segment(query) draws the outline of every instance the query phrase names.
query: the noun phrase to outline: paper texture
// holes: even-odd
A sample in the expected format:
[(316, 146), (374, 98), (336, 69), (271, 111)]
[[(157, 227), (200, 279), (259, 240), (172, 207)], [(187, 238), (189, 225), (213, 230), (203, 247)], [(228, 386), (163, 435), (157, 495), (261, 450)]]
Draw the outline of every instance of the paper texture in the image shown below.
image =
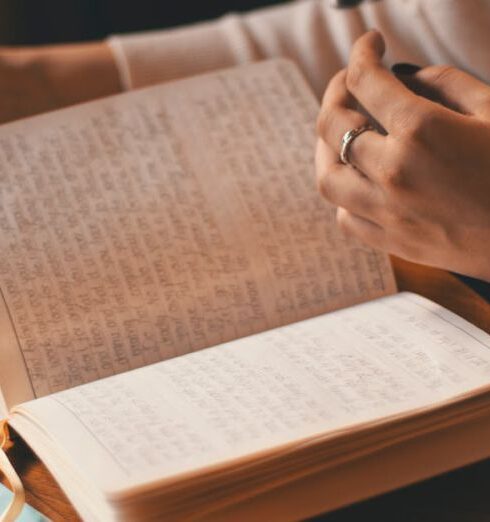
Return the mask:
[(0, 281), (35, 396), (44, 395), (368, 299), (396, 290), (387, 257), (345, 238), (336, 228), (333, 209), (316, 193), (313, 166), (314, 132), (317, 104), (296, 69), (285, 61), (260, 64), (140, 91), (8, 125), (0, 128)]
[(0, 287), (0, 420), (7, 418), (10, 406), (30, 400), (34, 398), (34, 391), (31, 384), (30, 379), (25, 362), (24, 355), (20, 349), (19, 341), (15, 330), (12, 324), (11, 317), (8, 310)]
[(387, 417), (436, 405), (489, 384), (490, 371), (490, 341), (488, 335), (429, 301), (411, 294), (399, 294), (266, 332), (53, 395), (22, 406), (18, 412), (27, 412), (48, 430), (86, 477), (92, 477), (102, 489), (116, 489), (168, 477), (293, 442)]

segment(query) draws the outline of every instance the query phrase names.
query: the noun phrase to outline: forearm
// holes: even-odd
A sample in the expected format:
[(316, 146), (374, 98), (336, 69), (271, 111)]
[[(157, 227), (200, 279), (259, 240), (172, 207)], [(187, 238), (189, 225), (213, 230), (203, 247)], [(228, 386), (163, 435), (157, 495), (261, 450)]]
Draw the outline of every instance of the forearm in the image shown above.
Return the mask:
[(71, 44), (41, 48), (45, 51), (41, 59), (47, 81), (51, 84), (56, 98), (61, 106), (68, 105), (110, 95), (122, 91), (120, 78), (112, 52), (106, 42), (90, 42), (92, 43)]
[[(490, 70), (483, 42), (488, 40), (486, 28), (490, 19), (490, 7), (482, 2), (452, 2), (449, 7), (444, 0), (420, 3), (416, 0), (385, 0), (365, 3), (350, 9), (334, 9), (331, 0), (302, 0), (238, 15), (229, 15), (213, 21), (172, 29), (113, 37), (104, 42), (64, 45), (18, 50), (0, 49), (0, 120), (11, 119), (115, 93), (121, 90), (163, 82), (261, 59), (283, 57), (291, 59), (298, 64), (316, 93), (320, 98), (328, 81), (339, 68), (345, 66), (352, 42), (368, 27), (377, 27), (385, 34), (389, 50), (385, 62), (407, 61), (420, 64), (462, 62), (465, 68), (490, 81)], [(460, 19), (469, 19), (475, 28), (486, 27), (472, 35), (460, 23)], [(440, 27), (452, 29), (445, 40), (439, 33)], [(8, 102), (12, 92), (17, 103)]]
[(106, 42), (92, 42), (86, 43), (67, 44), (29, 48), (7, 49), (3, 52), (3, 60), (11, 63), (13, 67), (24, 70), (25, 74), (37, 78), (44, 83), (50, 94), (54, 103), (61, 107), (113, 94), (121, 91), (122, 87), (113, 54)]
[(119, 92), (122, 88), (114, 58), (107, 44), (102, 42), (84, 44), (73, 44), (26, 48), (0, 48), (0, 122), (9, 121)]

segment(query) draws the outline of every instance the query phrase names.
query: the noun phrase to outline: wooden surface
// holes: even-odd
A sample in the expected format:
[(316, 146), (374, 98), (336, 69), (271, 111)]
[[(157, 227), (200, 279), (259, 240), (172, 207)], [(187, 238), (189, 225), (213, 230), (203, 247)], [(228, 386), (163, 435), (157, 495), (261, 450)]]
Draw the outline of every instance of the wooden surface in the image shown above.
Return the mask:
[[(316, 522), (386, 522), (490, 522), (490, 460), (488, 460), (404, 489), (316, 518)], [(490, 305), (456, 278), (446, 272), (417, 266), (400, 260), (393, 259), (399, 290), (410, 290), (430, 298), (462, 316), (490, 333)], [(9, 450), (9, 456), (20, 474), (26, 488), (28, 502), (54, 521), (70, 522), (79, 520), (75, 512), (48, 472), (22, 441), (16, 441)]]

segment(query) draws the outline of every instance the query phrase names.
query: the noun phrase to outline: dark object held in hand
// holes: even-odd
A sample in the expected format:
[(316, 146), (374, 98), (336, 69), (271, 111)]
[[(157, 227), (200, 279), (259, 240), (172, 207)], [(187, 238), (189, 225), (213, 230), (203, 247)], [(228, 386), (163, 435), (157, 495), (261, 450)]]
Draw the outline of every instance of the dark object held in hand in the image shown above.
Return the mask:
[(392, 65), (391, 69), (394, 74), (398, 76), (407, 76), (415, 74), (422, 69), (417, 65), (409, 63), (404, 63), (403, 62)]
[[(334, 6), (338, 8), (348, 8), (357, 6), (363, 2), (365, 0), (335, 0), (333, 3)], [(367, 0), (370, 1), (378, 1), (376, 0)]]

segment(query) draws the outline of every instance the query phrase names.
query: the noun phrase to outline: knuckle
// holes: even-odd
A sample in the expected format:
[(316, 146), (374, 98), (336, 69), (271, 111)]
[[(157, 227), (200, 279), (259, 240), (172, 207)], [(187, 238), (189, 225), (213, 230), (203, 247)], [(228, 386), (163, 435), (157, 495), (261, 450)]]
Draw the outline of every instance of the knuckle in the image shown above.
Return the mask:
[(439, 111), (435, 108), (429, 108), (425, 107), (408, 112), (409, 116), (407, 116), (402, 134), (403, 138), (413, 141), (423, 141), (427, 138), (429, 134), (433, 134), (439, 128), (440, 116)]
[(395, 211), (390, 214), (389, 219), (389, 227), (392, 231), (396, 231), (398, 234), (402, 234), (406, 235), (410, 233), (413, 225), (410, 219), (404, 215), (396, 211)]
[[(386, 191), (389, 197), (395, 196), (398, 198), (401, 192), (406, 192), (410, 185), (407, 170), (409, 168), (411, 159), (414, 153), (415, 148), (408, 143), (404, 143), (392, 138), (388, 138), (389, 142), (387, 146), (389, 154), (383, 162), (380, 162), (380, 181), (381, 185)], [(395, 192), (394, 195), (389, 193)]]
[(343, 234), (350, 236), (356, 236), (356, 228), (350, 214), (346, 209), (339, 207), (336, 214), (336, 222), (339, 229)]
[[(381, 173), (381, 185), (389, 192), (400, 192), (405, 189), (409, 189), (409, 177), (407, 173), (407, 166), (410, 160), (410, 156), (413, 154), (412, 147), (404, 143), (396, 143), (395, 146), (390, 146), (390, 154), (389, 158), (385, 163), (380, 165)], [(392, 198), (393, 194), (390, 195)]]
[(338, 209), (337, 210), (336, 217), (336, 221), (339, 228), (342, 232), (349, 234), (352, 232), (351, 229), (351, 222), (349, 218), (349, 214), (344, 209), (340, 208)]
[(385, 167), (382, 173), (381, 179), (383, 187), (390, 191), (396, 191), (403, 188), (406, 184), (406, 178), (403, 167), (396, 163), (394, 163), (389, 166)]

